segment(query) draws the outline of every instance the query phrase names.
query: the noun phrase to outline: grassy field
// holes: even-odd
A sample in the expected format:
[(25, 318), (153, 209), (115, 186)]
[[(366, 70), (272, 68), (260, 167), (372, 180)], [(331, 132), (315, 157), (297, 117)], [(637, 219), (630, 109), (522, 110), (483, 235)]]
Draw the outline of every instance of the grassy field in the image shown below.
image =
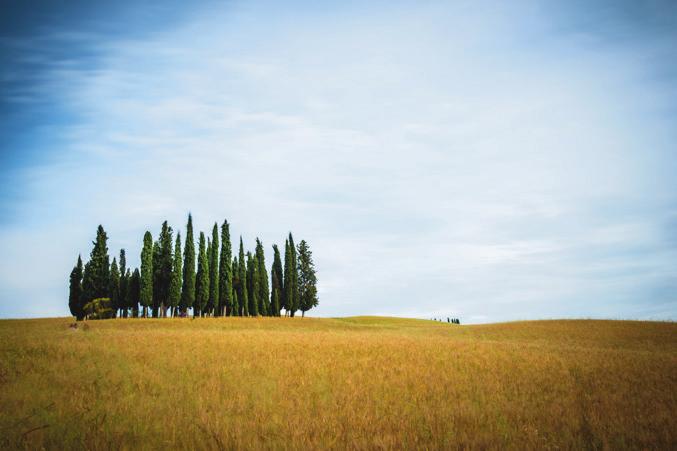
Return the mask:
[(90, 321), (88, 330), (69, 328), (70, 319), (0, 320), (0, 448), (109, 449), (356, 448), (360, 449), (537, 448), (677, 448), (677, 324), (623, 321), (538, 321), (475, 326), (459, 326), (428, 321), (370, 317), (337, 319), (287, 318), (122, 320)]

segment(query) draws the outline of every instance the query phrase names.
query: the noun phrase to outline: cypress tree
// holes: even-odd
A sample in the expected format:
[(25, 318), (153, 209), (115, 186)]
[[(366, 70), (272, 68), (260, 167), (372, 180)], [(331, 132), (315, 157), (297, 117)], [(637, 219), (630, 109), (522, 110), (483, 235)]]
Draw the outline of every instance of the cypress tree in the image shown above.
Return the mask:
[(282, 294), (283, 272), (279, 249), (277, 245), (273, 245), (274, 255), (274, 260), (271, 269), (271, 305), (272, 315), (276, 316), (280, 316), (280, 310), (282, 307)]
[(213, 303), (213, 299), (210, 298), (211, 282), (211, 274), (210, 267), (212, 250), (211, 239), (208, 235), (207, 237), (206, 258), (205, 266), (207, 275), (209, 282), (209, 286), (210, 290), (206, 293), (207, 301), (206, 306), (203, 307), (202, 312), (202, 316), (209, 316), (212, 312), (214, 306)]
[(199, 240), (198, 261), (195, 301), (194, 308), (194, 317), (203, 316), (203, 311), (207, 305), (209, 293), (209, 273), (208, 260), (205, 245), (205, 237), (203, 232), (200, 232)]
[(215, 223), (212, 230), (211, 251), (209, 256), (210, 282), (209, 301), (213, 309), (213, 316), (219, 316), (220, 311), (219, 282), (219, 267), (218, 262), (219, 250), (219, 237), (218, 224)]
[(123, 318), (127, 318), (128, 314), (129, 304), (128, 298), (129, 282), (130, 273), (126, 265), (126, 254), (124, 249), (120, 249), (120, 258), (119, 262), (120, 266), (120, 274), (119, 305), (120, 314)]
[(110, 274), (110, 287), (109, 289), (110, 305), (113, 312), (113, 318), (120, 307), (119, 302), (120, 298), (119, 294), (120, 290), (120, 273), (117, 262), (115, 257), (111, 265)]
[(259, 288), (258, 265), (255, 257), (249, 252), (247, 252), (247, 274), (249, 305), (249, 314), (252, 316), (259, 316), (259, 307), (260, 303), (259, 298)]
[(256, 250), (255, 248), (257, 266), (258, 286), (258, 291), (259, 311), (261, 315), (267, 316), (271, 316), (270, 296), (270, 292), (269, 290), (267, 270), (265, 266), (265, 260), (264, 249), (261, 242), (257, 237), (256, 242)]
[(317, 290), (317, 278), (311, 251), (306, 241), (302, 240), (299, 244), (298, 249), (298, 282), (299, 304), (299, 308), (302, 312), (302, 318), (305, 314), (305, 312), (318, 305)]
[(76, 264), (70, 274), (69, 299), (69, 308), (72, 315), (75, 316), (77, 321), (84, 319), (84, 312), (82, 280), (83, 276), (83, 266), (81, 256), (79, 255)]
[(130, 279), (129, 286), (129, 295), (128, 299), (129, 303), (128, 305), (131, 310), (133, 318), (137, 318), (141, 292), (141, 278), (140, 273), (137, 267), (132, 274)]
[(233, 258), (232, 269), (233, 282), (232, 287), (232, 294), (233, 292), (232, 301), (231, 316), (240, 316), (241, 312), (241, 305), (238, 299), (238, 295), (240, 287), (239, 272), (237, 255)]
[(283, 305), (285, 309), (285, 316), (294, 316), (291, 314), (293, 303), (293, 275), (295, 272), (293, 264), (292, 253), (288, 238), (285, 242), (285, 260), (283, 284)]
[(141, 255), (140, 288), (140, 296), (139, 301), (143, 308), (143, 317), (146, 318), (148, 314), (148, 307), (152, 304), (153, 298), (153, 240), (150, 232), (146, 231), (144, 235), (144, 242)]
[(180, 232), (178, 232), (176, 238), (174, 252), (172, 275), (170, 283), (169, 298), (169, 305), (171, 309), (171, 315), (172, 317), (176, 316), (176, 312), (181, 298), (182, 276), (182, 265), (181, 242)]
[(129, 316), (129, 311), (131, 308), (130, 289), (132, 273), (130, 269), (131, 268), (127, 268), (125, 276), (125, 307), (123, 311), (123, 317), (126, 318)]
[(296, 249), (291, 232), (289, 234), (289, 245), (291, 256), (291, 283), (289, 303), (290, 311), (290, 316), (294, 318), (295, 312), (299, 309), (298, 286), (297, 258)]
[(219, 264), (219, 302), (220, 310), (219, 315), (230, 315), (233, 307), (232, 294), (233, 277), (231, 267), (232, 251), (231, 247), (228, 222), (225, 219), (221, 227), (221, 244)]
[(183, 314), (187, 313), (188, 308), (192, 308), (195, 300), (196, 285), (195, 262), (195, 249), (193, 233), (192, 217), (189, 213), (188, 220), (186, 238), (184, 253), (183, 278), (181, 298), (180, 307)]
[(239, 265), (239, 291), (238, 295), (240, 307), (242, 312), (241, 315), (244, 316), (249, 316), (249, 305), (247, 289), (247, 271), (243, 245), (242, 237), (240, 237), (240, 243), (238, 263)]
[(153, 317), (165, 316), (168, 304), (170, 283), (171, 283), (173, 260), (172, 228), (168, 225), (167, 221), (163, 221), (162, 228), (159, 237), (153, 248), (153, 255), (154, 259), (153, 264), (154, 274)]
[(90, 259), (85, 266), (83, 278), (83, 293), (84, 297), (83, 304), (84, 305), (96, 298), (110, 298), (110, 268), (107, 244), (107, 235), (102, 226), (98, 225), (96, 239), (93, 243), (94, 246), (90, 255)]

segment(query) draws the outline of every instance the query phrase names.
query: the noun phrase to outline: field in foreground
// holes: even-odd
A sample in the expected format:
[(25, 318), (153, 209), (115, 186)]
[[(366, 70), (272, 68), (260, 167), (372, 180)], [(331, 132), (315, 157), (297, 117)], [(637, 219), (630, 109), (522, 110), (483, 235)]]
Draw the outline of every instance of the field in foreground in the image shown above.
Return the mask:
[(338, 319), (282, 318), (161, 319), (124, 319), (88, 322), (89, 329), (69, 330), (70, 319), (0, 320), (0, 448), (104, 449), (156, 448), (430, 448), (484, 447), (495, 448), (677, 448), (677, 324), (622, 321), (536, 321), (477, 326), (460, 326), (417, 320), (363, 317)]

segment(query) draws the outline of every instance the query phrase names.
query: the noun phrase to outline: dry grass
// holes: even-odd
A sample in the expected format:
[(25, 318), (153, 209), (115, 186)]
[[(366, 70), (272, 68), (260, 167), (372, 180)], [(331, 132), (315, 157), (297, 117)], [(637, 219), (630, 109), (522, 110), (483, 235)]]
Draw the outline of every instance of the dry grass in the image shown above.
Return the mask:
[(68, 319), (7, 320), (0, 323), (0, 448), (94, 449), (356, 448), (415, 449), (482, 448), (542, 449), (547, 448), (677, 448), (677, 324), (621, 321), (543, 321), (474, 326), (458, 326), (426, 321), (365, 317), (340, 319), (212, 319), (116, 320), (89, 322), (89, 330), (70, 330)]

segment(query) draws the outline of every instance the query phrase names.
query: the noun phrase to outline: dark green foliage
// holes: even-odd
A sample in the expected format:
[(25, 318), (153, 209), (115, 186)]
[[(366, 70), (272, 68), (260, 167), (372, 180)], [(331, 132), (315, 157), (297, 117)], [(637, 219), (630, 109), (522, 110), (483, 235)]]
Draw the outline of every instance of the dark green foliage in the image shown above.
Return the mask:
[(192, 216), (189, 214), (187, 226), (186, 240), (184, 250), (183, 278), (182, 285), (182, 289), (180, 305), (181, 312), (185, 314), (189, 308), (192, 308), (195, 300), (196, 285), (195, 262), (195, 250), (193, 233)]
[(138, 317), (138, 312), (140, 300), (141, 292), (141, 276), (138, 268), (136, 268), (132, 274), (130, 279), (129, 286), (128, 306), (130, 309), (134, 318)]
[(209, 271), (204, 232), (200, 232), (199, 240), (198, 261), (195, 301), (194, 306), (194, 317), (201, 316), (207, 304), (209, 295)]
[(219, 302), (219, 268), (218, 264), (219, 250), (219, 232), (217, 223), (215, 223), (212, 230), (211, 246), (209, 256), (209, 275), (210, 283), (209, 298), (210, 310), (214, 316), (219, 316), (219, 311), (220, 307)]
[(302, 312), (303, 317), (305, 312), (318, 305), (317, 290), (317, 278), (311, 251), (306, 241), (302, 240), (299, 244), (298, 249), (298, 278), (299, 308)]
[(239, 302), (239, 298), (240, 280), (239, 275), (238, 260), (236, 255), (233, 259), (232, 268), (233, 283), (232, 288), (232, 292), (233, 294), (232, 299), (232, 303), (231, 316), (241, 316), (241, 305)]
[(83, 295), (85, 303), (97, 298), (108, 298), (110, 285), (110, 271), (109, 258), (107, 244), (107, 237), (106, 233), (101, 225), (98, 225), (96, 240), (93, 243), (94, 246), (90, 255), (90, 259), (85, 266), (85, 270), (83, 276)]
[(147, 317), (148, 311), (148, 307), (152, 304), (153, 296), (153, 240), (150, 232), (146, 231), (144, 235), (144, 242), (141, 254), (140, 291), (140, 296), (139, 301), (143, 308), (143, 317)]
[(240, 237), (240, 241), (238, 265), (239, 282), (238, 287), (238, 299), (241, 310), (241, 316), (249, 316), (249, 309), (247, 277), (247, 270), (242, 237)]
[(93, 320), (102, 319), (109, 319), (115, 317), (115, 311), (112, 307), (112, 303), (110, 298), (96, 298), (84, 305), (85, 318)]
[(117, 307), (120, 311), (120, 315), (125, 318), (128, 316), (129, 302), (128, 297), (130, 272), (126, 265), (126, 254), (124, 249), (120, 249), (120, 283), (119, 294), (118, 307)]
[(283, 272), (279, 249), (277, 245), (273, 245), (274, 255), (274, 259), (271, 268), (271, 316), (280, 316), (282, 290)]
[(292, 270), (292, 275), (291, 273), (293, 287), (291, 291), (293, 295), (292, 301), (290, 305), (290, 313), (292, 317), (294, 316), (299, 307), (298, 275), (298, 265), (296, 248), (294, 242), (291, 232), (289, 234), (289, 241), (292, 260), (291, 266)]
[(298, 309), (298, 286), (297, 263), (296, 250), (291, 232), (286, 244), (285, 257), (284, 291), (284, 298), (285, 310), (292, 318)]
[(219, 266), (219, 304), (220, 308), (219, 315), (230, 315), (232, 311), (233, 305), (232, 293), (233, 277), (231, 265), (232, 255), (228, 222), (225, 219), (221, 227), (221, 244)]
[(252, 316), (259, 316), (259, 288), (258, 265), (256, 261), (256, 256), (252, 257), (251, 253), (247, 251), (247, 289), (249, 304), (249, 314)]
[(261, 242), (257, 237), (256, 242), (256, 247), (255, 251), (257, 267), (257, 277), (258, 279), (257, 286), (259, 309), (260, 314), (264, 316), (271, 316), (270, 295), (268, 277), (265, 265), (265, 260), (264, 249)]
[[(208, 236), (207, 238), (206, 257), (206, 261), (205, 265), (207, 276), (209, 280), (209, 287), (211, 290), (211, 275), (210, 266), (212, 250), (211, 240)], [(210, 291), (207, 291), (207, 301), (206, 305), (202, 309), (202, 316), (209, 316), (213, 309), (213, 300), (209, 297)]]
[(169, 299), (169, 306), (171, 309), (171, 316), (175, 316), (181, 298), (182, 276), (182, 265), (181, 242), (181, 238), (180, 233), (177, 233), (174, 251), (174, 256), (171, 280), (170, 282)]
[(291, 251), (290, 253), (288, 238), (285, 241), (284, 268), (282, 283), (282, 287), (281, 308), (285, 308), (285, 316), (289, 316), (289, 292), (292, 286), (291, 273)]
[(119, 305), (120, 278), (120, 274), (117, 263), (116, 258), (114, 258), (111, 265), (110, 276), (110, 285), (109, 289), (110, 297), (110, 306), (113, 311), (113, 317), (115, 317), (115, 312), (120, 308)]
[(76, 265), (71, 272), (70, 276), (69, 293), (69, 308), (72, 315), (75, 316), (78, 321), (84, 320), (84, 313), (83, 306), (84, 308), (82, 288), (83, 266), (81, 257), (79, 254)]
[(166, 309), (168, 304), (173, 262), (173, 250), (172, 229), (165, 220), (162, 227), (159, 237), (153, 248), (153, 268), (154, 272), (153, 307), (153, 317), (165, 316)]

